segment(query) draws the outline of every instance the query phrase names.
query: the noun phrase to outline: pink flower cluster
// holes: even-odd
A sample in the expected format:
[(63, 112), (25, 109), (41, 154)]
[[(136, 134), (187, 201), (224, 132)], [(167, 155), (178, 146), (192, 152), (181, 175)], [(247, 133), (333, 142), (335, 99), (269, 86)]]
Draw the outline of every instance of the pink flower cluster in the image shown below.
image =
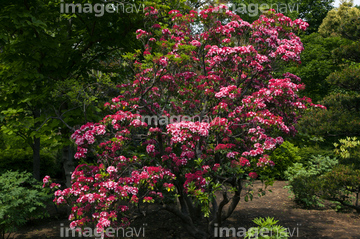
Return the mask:
[[(167, 125), (166, 130), (167, 128), (167, 134), (171, 135), (171, 144), (178, 143), (182, 143), (190, 139), (200, 139), (198, 137), (201, 137), (207, 137), (209, 134), (209, 129), (210, 125), (209, 123), (191, 122), (178, 122), (180, 123), (176, 123)], [(197, 137), (194, 135), (199, 136)]]
[(206, 190), (204, 189), (207, 183), (205, 178), (203, 176), (204, 173), (206, 173), (206, 171), (202, 171), (200, 170), (193, 173), (187, 173), (185, 176), (186, 180), (184, 184), (184, 187), (185, 191), (188, 191), (189, 188), (188, 187), (190, 183), (193, 183), (196, 188), (199, 189), (204, 192)]
[[(138, 203), (138, 193), (140, 185), (150, 185), (152, 189), (152, 195), (156, 195), (159, 200), (163, 198), (162, 193), (153, 191), (156, 184), (163, 185), (165, 180), (172, 180), (176, 177), (170, 171), (161, 167), (143, 167), (141, 171), (133, 171), (130, 177), (122, 177), (118, 172), (117, 167), (109, 165), (105, 171), (109, 174), (105, 174), (104, 165), (96, 166), (91, 166), (83, 164), (78, 166), (72, 174), (72, 186), (63, 190), (58, 190), (54, 193), (55, 197), (54, 201), (58, 204), (69, 204), (73, 205), (69, 218), (71, 228), (79, 227), (80, 228), (91, 222), (95, 223), (99, 233), (108, 227), (121, 227), (127, 224), (126, 213), (132, 203)], [(149, 202), (153, 202), (155, 198), (144, 195), (144, 201)], [(43, 180), (46, 184), (50, 183), (50, 177), (46, 176)], [(173, 184), (167, 184), (165, 189), (173, 189)]]

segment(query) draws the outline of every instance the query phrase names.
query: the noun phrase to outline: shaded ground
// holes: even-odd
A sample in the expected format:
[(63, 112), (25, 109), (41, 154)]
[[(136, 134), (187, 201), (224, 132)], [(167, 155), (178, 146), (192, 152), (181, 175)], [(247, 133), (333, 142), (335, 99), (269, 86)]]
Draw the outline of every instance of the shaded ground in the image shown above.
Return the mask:
[[(360, 215), (350, 211), (340, 213), (329, 208), (322, 210), (308, 210), (300, 208), (290, 199), (287, 189), (283, 189), (287, 182), (278, 181), (270, 188), (272, 192), (263, 197), (259, 198), (255, 195), (252, 201), (246, 202), (242, 199), (232, 216), (223, 226), (238, 228), (240, 227), (249, 228), (256, 225), (251, 222), (255, 217), (265, 217), (269, 216), (279, 220), (279, 224), (289, 229), (293, 238), (308, 238), (315, 239), (319, 238), (330, 239), (360, 239)], [(162, 211), (137, 221), (133, 226), (137, 227), (138, 233), (141, 228), (140, 237), (152, 239), (189, 239), (191, 238), (187, 232), (181, 228), (180, 221), (170, 213)], [(50, 219), (46, 220), (29, 223), (19, 232), (14, 235), (16, 239), (30, 238), (33, 239), (57, 239), (64, 238), (65, 234), (64, 227), (68, 227), (68, 222), (66, 219), (66, 211), (61, 211)], [(228, 237), (232, 239), (237, 237)], [(124, 234), (130, 231), (125, 231)], [(63, 232), (63, 237), (60, 236)]]

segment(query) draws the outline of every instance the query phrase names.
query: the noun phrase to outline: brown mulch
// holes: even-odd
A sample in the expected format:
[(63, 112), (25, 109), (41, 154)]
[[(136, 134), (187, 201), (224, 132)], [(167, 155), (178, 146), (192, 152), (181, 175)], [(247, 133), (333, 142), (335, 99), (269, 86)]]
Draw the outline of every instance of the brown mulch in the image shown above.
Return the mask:
[[(245, 202), (243, 198), (232, 215), (223, 226), (237, 228), (242, 227), (247, 229), (256, 225), (251, 221), (257, 217), (273, 217), (280, 222), (277, 223), (288, 229), (292, 235), (292, 238), (308, 238), (315, 239), (319, 238), (330, 239), (360, 239), (360, 215), (351, 210), (344, 212), (337, 212), (329, 207), (325, 207), (325, 209), (313, 210), (304, 209), (296, 205), (289, 195), (288, 190), (283, 188), (287, 183), (283, 181), (276, 181), (273, 186), (268, 188), (272, 190), (272, 193), (268, 193), (262, 197), (254, 196), (253, 201)], [(190, 239), (189, 234), (181, 227), (180, 220), (173, 216), (172, 214), (165, 211), (161, 211), (141, 219), (134, 224), (138, 229), (142, 228), (145, 232), (141, 231), (141, 237), (144, 233), (145, 237), (139, 238), (160, 239)], [(60, 236), (61, 228), (68, 227), (68, 222), (66, 218), (66, 211), (60, 210), (58, 213), (54, 213), (50, 219), (31, 222), (26, 225), (17, 233), (12, 236), (17, 239), (56, 239), (65, 238)], [(261, 186), (258, 181), (255, 186)]]

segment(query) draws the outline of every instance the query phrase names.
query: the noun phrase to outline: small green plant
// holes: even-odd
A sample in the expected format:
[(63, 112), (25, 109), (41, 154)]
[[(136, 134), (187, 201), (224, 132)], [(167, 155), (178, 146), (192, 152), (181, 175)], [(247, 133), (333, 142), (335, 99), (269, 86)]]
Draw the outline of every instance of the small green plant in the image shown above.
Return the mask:
[(46, 201), (48, 201), (51, 197), (33, 177), (31, 173), (14, 171), (8, 171), (0, 176), (0, 239), (5, 239), (5, 233), (9, 233), (6, 238), (6, 239), (10, 237), (11, 233), (15, 231), (20, 226), (26, 223), (27, 220), (41, 218), (48, 216), (47, 210), (44, 210)]
[(280, 225), (276, 225), (278, 221), (273, 218), (267, 217), (268, 218), (263, 218), (259, 217), (254, 219), (253, 222), (258, 225), (257, 227), (253, 227), (249, 229), (247, 233), (245, 238), (249, 238), (270, 239), (285, 239), (289, 238), (289, 234), (287, 230), (287, 229)]

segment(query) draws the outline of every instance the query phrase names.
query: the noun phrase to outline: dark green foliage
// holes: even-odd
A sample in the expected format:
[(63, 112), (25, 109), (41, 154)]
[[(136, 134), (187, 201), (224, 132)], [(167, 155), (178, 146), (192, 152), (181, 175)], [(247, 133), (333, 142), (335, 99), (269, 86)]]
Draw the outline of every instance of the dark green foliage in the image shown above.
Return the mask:
[(305, 166), (309, 166), (310, 163), (311, 165), (311, 160), (313, 156), (319, 155), (331, 157), (334, 157), (334, 153), (332, 148), (327, 149), (325, 146), (320, 146), (316, 144), (316, 145), (301, 147), (298, 153), (298, 154), (301, 158), (301, 163)]
[(319, 178), (315, 175), (305, 176), (306, 175), (301, 175), (294, 178), (290, 183), (289, 181), (289, 185), (291, 188), (291, 192), (293, 193), (295, 202), (307, 208), (319, 207), (323, 207), (323, 200), (320, 199), (320, 194), (319, 193), (321, 188), (320, 185), (321, 182)]
[(331, 85), (325, 79), (333, 72), (340, 69), (339, 64), (332, 56), (332, 51), (343, 45), (351, 43), (350, 41), (339, 37), (324, 38), (319, 33), (314, 33), (310, 35), (305, 36), (301, 39), (305, 48), (301, 56), (302, 64), (298, 67), (296, 66), (288, 68), (288, 71), (293, 73), (301, 78), (306, 87), (302, 94), (312, 99), (316, 103), (329, 93), (331, 89)]
[(342, 45), (338, 48), (332, 51), (332, 56), (337, 64), (342, 64), (345, 58), (347, 61), (360, 62), (360, 43), (359, 41), (355, 41), (353, 42), (349, 42), (349, 43), (350, 44)]
[(333, 8), (332, 4), (334, 3), (334, 0), (319, 0), (315, 1), (309, 0), (299, 1), (299, 18), (304, 19), (309, 23), (309, 27), (307, 28), (306, 33), (309, 34), (316, 32), (329, 11)]
[[(14, 149), (0, 150), (0, 174), (8, 170), (31, 171), (32, 167), (33, 159), (32, 161), (33, 153), (31, 148), (23, 149), (18, 149)], [(51, 174), (55, 177), (62, 177), (62, 166), (55, 156), (45, 152), (41, 154), (41, 162), (42, 168), (41, 175), (42, 177), (46, 175)]]
[(303, 132), (306, 132), (311, 135), (317, 135), (327, 137), (333, 137), (356, 136), (360, 135), (360, 96), (356, 94), (336, 93), (325, 97), (320, 103), (326, 106), (327, 110), (318, 109), (314, 109), (310, 110), (304, 115), (299, 123), (300, 130)]
[[(300, 7), (298, 6), (298, 2), (291, 0), (287, 0), (280, 2), (273, 0), (232, 0), (228, 1), (235, 5), (230, 6), (230, 10), (236, 11), (236, 12), (242, 19), (251, 23), (258, 19), (260, 15), (263, 15), (262, 11), (266, 11), (266, 10), (271, 8), (278, 12), (283, 14), (289, 17), (294, 20), (299, 17), (299, 12), (297, 11)], [(270, 8), (265, 8), (268, 6)], [(266, 4), (268, 5), (261, 5)]]
[[(15, 170), (32, 172), (33, 156), (33, 150), (28, 145), (23, 143), (23, 141), (14, 135), (9, 135), (0, 133), (0, 174), (8, 170), (17, 171)], [(60, 160), (58, 160), (62, 158), (58, 155), (59, 150), (57, 150), (58, 146), (53, 140), (50, 141), (53, 145), (49, 145), (49, 141), (46, 140), (46, 138), (42, 138), (44, 143), (43, 144), (40, 151), (41, 161), (40, 161), (42, 170), (41, 172), (41, 176), (50, 175), (54, 175), (54, 177), (61, 178), (62, 176), (62, 166)]]
[[(295, 197), (296, 202), (307, 207), (321, 206), (324, 199), (338, 203), (337, 209), (339, 205), (355, 209), (360, 213), (359, 201), (360, 187), (360, 183), (359, 146), (359, 141), (355, 138), (340, 139), (340, 144), (336, 143), (335, 146), (335, 154), (340, 156), (340, 160), (333, 159), (327, 156), (322, 156), (312, 157), (307, 167), (300, 163), (288, 168), (288, 169), (285, 173), (289, 182), (288, 189), (289, 187)], [(335, 165), (339, 162), (339, 165)]]
[(332, 171), (327, 173), (321, 178), (322, 182), (322, 197), (323, 197), (329, 200), (340, 202), (342, 205), (356, 209), (357, 212), (360, 213), (359, 197), (360, 191), (360, 170), (356, 169), (356, 170), (351, 166), (341, 165), (337, 165)]
[(356, 40), (360, 38), (360, 17), (355, 17), (351, 18), (347, 21), (344, 22), (340, 25), (339, 30), (340, 34), (344, 37), (352, 40)]
[[(327, 81), (331, 84), (336, 85), (347, 90), (360, 92), (360, 64), (354, 64), (350, 66), (341, 71), (331, 73), (327, 79)], [(358, 54), (360, 53), (360, 42), (356, 44), (358, 48)], [(360, 111), (360, 105), (354, 105), (354, 107), (357, 107), (356, 111)], [(355, 54), (358, 56), (356, 57), (360, 57), (359, 55)]]
[[(266, 10), (261, 8), (261, 4), (268, 4), (270, 8), (274, 9), (293, 19), (298, 18), (303, 19), (310, 24), (306, 31), (306, 34), (310, 34), (317, 31), (323, 20), (326, 16), (329, 11), (333, 8), (332, 4), (335, 0), (315, 0), (317, 1), (307, 0), (299, 1), (289, 0), (281, 1), (281, 2), (273, 0), (233, 0), (228, 2), (230, 2), (236, 5), (240, 11), (241, 3), (245, 4), (247, 7), (241, 10), (245, 11), (242, 15), (239, 11), (238, 13), (243, 20), (250, 22), (252, 22), (258, 18), (261, 13), (261, 10)], [(258, 14), (255, 15), (256, 10), (255, 12), (257, 6)], [(251, 8), (251, 4), (256, 4), (254, 5)], [(230, 8), (232, 10), (236, 8)]]
[(31, 173), (23, 172), (22, 173), (15, 171), (8, 171), (0, 176), (0, 238), (3, 239), (6, 233), (14, 232), (16, 230), (30, 219), (43, 218), (47, 216), (47, 212), (44, 210), (46, 202), (50, 200), (51, 196), (45, 192), (40, 183), (36, 182)]
[(336, 167), (330, 172), (329, 172), (322, 177), (323, 184), (322, 185), (322, 197), (339, 203), (343, 206), (349, 207), (355, 209), (360, 213), (359, 199), (360, 189), (360, 153), (359, 151), (360, 141), (355, 137), (352, 138), (348, 137), (345, 139), (339, 139), (340, 144), (338, 143), (334, 143), (335, 149), (335, 154), (339, 155), (341, 159), (341, 164)]
[(343, 3), (339, 9), (330, 11), (319, 30), (323, 36), (327, 36), (326, 41), (338, 39), (341, 44), (333, 47), (329, 58), (333, 66), (327, 74), (325, 82), (321, 76), (317, 79), (313, 78), (312, 81), (330, 86), (328, 93), (319, 103), (325, 106), (329, 109), (325, 110), (309, 110), (299, 122), (302, 127), (301, 131), (313, 135), (325, 137), (326, 139), (360, 135), (360, 99), (359, 95), (360, 91), (359, 85), (360, 81), (359, 77), (360, 61), (359, 17), (360, 12), (357, 8), (352, 8), (350, 3)]
[[(98, 121), (97, 113), (103, 104), (104, 98), (108, 99), (119, 94), (118, 90), (115, 85), (122, 82), (123, 77), (132, 77), (132, 72), (120, 57), (126, 52), (133, 52), (142, 47), (139, 41), (135, 41), (135, 31), (148, 23), (144, 17), (143, 10), (145, 6), (155, 6), (160, 10), (168, 10), (174, 8), (182, 10), (186, 7), (182, 1), (171, 0), (166, 2), (155, 0), (151, 2), (136, 0), (126, 4), (132, 4), (138, 8), (123, 12), (126, 7), (122, 8), (116, 13), (106, 13), (100, 17), (93, 13), (60, 13), (61, 5), (67, 1), (33, 0), (0, 1), (0, 128), (3, 133), (16, 136), (33, 149), (34, 174), (35, 178), (40, 179), (40, 149), (43, 148), (44, 139), (65, 146), (69, 144), (69, 136), (77, 126), (89, 121)], [(160, 14), (160, 24), (166, 24), (170, 21)], [(82, 5), (90, 3), (85, 0), (80, 0), (75, 3)], [(93, 0), (91, 4), (105, 4), (100, 0)]]

